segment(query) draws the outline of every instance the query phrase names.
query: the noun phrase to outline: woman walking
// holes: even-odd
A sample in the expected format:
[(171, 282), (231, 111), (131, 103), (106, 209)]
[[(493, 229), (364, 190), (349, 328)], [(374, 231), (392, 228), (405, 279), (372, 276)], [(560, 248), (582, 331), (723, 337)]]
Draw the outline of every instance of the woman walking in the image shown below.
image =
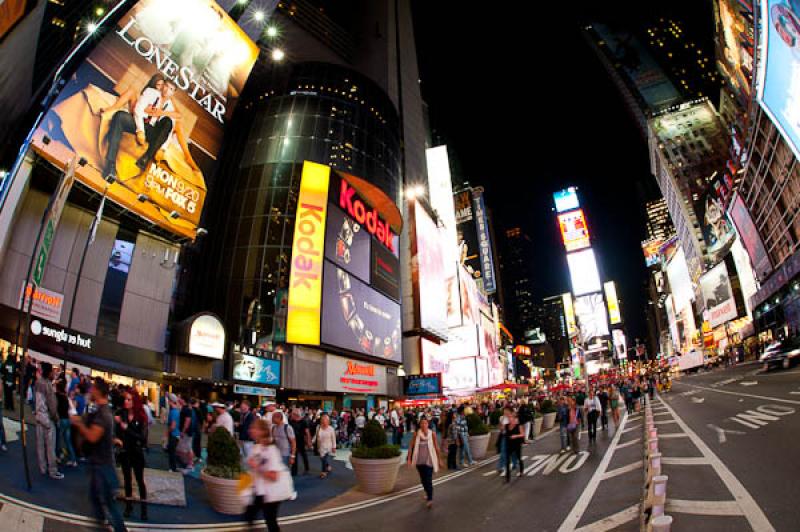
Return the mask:
[(148, 423), (148, 419), (140, 395), (133, 389), (123, 395), (123, 406), (115, 415), (116, 444), (121, 447), (118, 455), (123, 474), (125, 495), (125, 505), (124, 517), (129, 518), (132, 513), (132, 471), (135, 476), (138, 487), (141, 511), (140, 516), (142, 521), (146, 521), (148, 517), (147, 508), (147, 491), (144, 479), (146, 436)]
[(610, 400), (610, 405), (612, 417), (614, 423), (615, 429), (619, 426), (620, 419), (619, 414), (619, 403), (620, 395), (617, 387), (612, 385), (611, 389)]
[(577, 454), (578, 452), (578, 431), (579, 417), (577, 404), (574, 398), (571, 397), (567, 399), (569, 408), (567, 430), (570, 440), (570, 444), (572, 453)]
[(60, 458), (64, 458), (68, 467), (77, 467), (77, 457), (72, 442), (71, 423), (69, 418), (69, 414), (73, 406), (66, 390), (67, 388), (65, 379), (61, 379), (57, 382), (56, 389), (57, 410), (59, 421), (58, 432), (60, 447), (58, 453)]
[(521, 454), (525, 436), (524, 429), (520, 422), (517, 414), (512, 412), (509, 417), (509, 422), (505, 429), (504, 434), (506, 453), (506, 459), (505, 463), (506, 471), (506, 482), (510, 482), (510, 475), (512, 462), (517, 462), (519, 469), (518, 476), (522, 477), (524, 470), (523, 458)]
[(332, 467), (329, 461), (335, 456), (336, 450), (336, 433), (330, 423), (330, 419), (327, 414), (323, 414), (320, 420), (320, 424), (317, 428), (312, 442), (317, 450), (321, 460), (321, 468), (322, 472), (319, 478), (324, 479), (332, 472)]
[(247, 459), (253, 478), (252, 493), (252, 502), (247, 506), (245, 517), (252, 530), (255, 517), (259, 511), (263, 513), (268, 532), (280, 532), (277, 519), (280, 503), (295, 496), (294, 486), (289, 469), (284, 462), (279, 449), (274, 443), (270, 433), (270, 427), (265, 419), (257, 419), (251, 424), (250, 434), (255, 444), (252, 448)]
[(408, 456), (407, 463), (412, 466), (416, 466), (419, 474), (421, 483), (425, 491), (426, 497), (426, 504), (428, 508), (432, 508), (433, 498), (433, 484), (432, 477), (434, 473), (438, 471), (440, 456), (439, 448), (435, 434), (430, 430), (427, 418), (423, 417), (419, 422), (419, 428), (414, 434), (409, 449), (410, 451)]

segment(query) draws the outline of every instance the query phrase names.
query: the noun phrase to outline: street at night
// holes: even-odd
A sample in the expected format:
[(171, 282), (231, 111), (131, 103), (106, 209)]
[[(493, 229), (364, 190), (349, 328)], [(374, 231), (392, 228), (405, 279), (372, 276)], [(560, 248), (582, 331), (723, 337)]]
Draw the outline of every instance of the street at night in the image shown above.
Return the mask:
[(800, 393), (800, 0), (638, 0), (468, 4), (444, 0), (0, 0), (0, 532), (125, 531), (542, 531), (561, 532), (800, 531), (800, 459), (795, 451)]

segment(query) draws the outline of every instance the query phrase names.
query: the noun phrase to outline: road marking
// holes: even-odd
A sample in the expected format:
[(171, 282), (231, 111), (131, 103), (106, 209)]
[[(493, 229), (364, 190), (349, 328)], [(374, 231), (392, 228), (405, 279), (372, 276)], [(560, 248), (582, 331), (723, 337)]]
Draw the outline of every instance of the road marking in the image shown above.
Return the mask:
[(20, 530), (33, 531), (39, 531), (43, 530), (44, 522), (44, 517), (37, 513), (17, 506), (5, 504), (0, 511), (0, 530), (9, 531), (16, 531)]
[(641, 428), (641, 425), (637, 425), (628, 428), (621, 431), (622, 433), (626, 433), (631, 431), (636, 430)]
[(622, 511), (590, 524), (583, 526), (574, 532), (607, 532), (618, 528), (627, 523), (638, 519), (640, 510), (638, 505), (634, 505)]
[(704, 398), (700, 397), (691, 397), (692, 402), (695, 403), (700, 404), (704, 402), (705, 400)]
[(671, 433), (667, 434), (659, 434), (658, 437), (660, 439), (669, 439), (680, 438), (684, 438), (688, 437), (688, 435), (684, 433)]
[(641, 440), (640, 438), (636, 438), (623, 444), (621, 444), (617, 446), (617, 450), (633, 445), (640, 442)]
[(614, 477), (634, 471), (643, 467), (643, 460), (639, 460), (635, 462), (604, 473), (602, 480), (607, 480)]
[(733, 392), (724, 390), (720, 390), (686, 383), (680, 383), (680, 384), (714, 392), (719, 393), (743, 397), (755, 398), (770, 401), (787, 403), (796, 405), (800, 405), (800, 401), (787, 399), (777, 398), (774, 397), (757, 395), (739, 392)]
[(562, 474), (568, 474), (578, 470), (578, 469), (584, 465), (589, 456), (589, 452), (585, 451), (581, 451), (576, 455), (572, 455), (570, 459), (564, 461), (559, 469)]
[(745, 432), (727, 429), (722, 428), (712, 424), (707, 424), (707, 428), (708, 427), (716, 431), (718, 435), (718, 440), (720, 444), (726, 443), (727, 439), (726, 434), (727, 433), (738, 435), (742, 435), (746, 434)]
[[(709, 462), (712, 467), (737, 501), (742, 513), (747, 519), (752, 529), (761, 532), (766, 532), (775, 530), (759, 506), (747, 490), (738, 479), (712, 451), (705, 443), (676, 413), (672, 408), (668, 406), (679, 425)], [(718, 390), (713, 390), (722, 393), (734, 393)]]
[(569, 514), (559, 528), (557, 532), (569, 532), (575, 530), (593, 497), (607, 469), (614, 452), (623, 433), (625, 425), (627, 421), (627, 414), (625, 414), (621, 421), (619, 429), (615, 434), (601, 461), (580, 497)]
[(669, 413), (665, 411), (660, 411), (662, 412), (654, 413), (652, 417), (661, 416), (669, 415)]
[(666, 503), (665, 512), (672, 513), (679, 513), (696, 515), (715, 516), (726, 516), (733, 515), (740, 516), (744, 515), (742, 509), (736, 501), (708, 501), (686, 500), (667, 499)]
[(740, 385), (745, 386), (753, 386), (758, 384), (758, 382), (756, 381), (748, 381), (744, 382), (741, 382)]
[(795, 395), (800, 395), (800, 391), (793, 391), (789, 392), (790, 394)]
[(654, 421), (654, 425), (663, 425), (668, 424), (677, 423), (677, 421), (673, 419), (671, 420), (666, 420), (658, 421)]
[(709, 460), (704, 457), (664, 457), (662, 456), (661, 460), (662, 464), (667, 465), (680, 465), (684, 466), (705, 465), (709, 465)]
[(729, 419), (754, 430), (766, 425), (770, 422), (779, 420), (783, 416), (795, 413), (795, 409), (789, 407), (785, 407), (781, 405), (762, 405), (753, 410), (751, 409), (737, 414)]

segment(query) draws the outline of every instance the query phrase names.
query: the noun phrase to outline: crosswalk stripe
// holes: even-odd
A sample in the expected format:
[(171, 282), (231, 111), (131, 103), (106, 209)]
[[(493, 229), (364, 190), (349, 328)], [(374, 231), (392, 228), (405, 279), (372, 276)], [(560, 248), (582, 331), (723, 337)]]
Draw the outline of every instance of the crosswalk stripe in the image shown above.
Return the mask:
[(14, 532), (24, 530), (27, 532), (34, 532), (43, 530), (44, 522), (44, 516), (18, 506), (9, 504), (4, 504), (0, 511), (0, 532)]

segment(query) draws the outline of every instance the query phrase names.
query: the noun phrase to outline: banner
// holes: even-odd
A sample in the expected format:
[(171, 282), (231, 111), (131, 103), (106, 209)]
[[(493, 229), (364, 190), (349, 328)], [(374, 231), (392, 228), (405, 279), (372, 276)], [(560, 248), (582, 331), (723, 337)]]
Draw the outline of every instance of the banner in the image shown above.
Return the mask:
[(738, 315), (735, 302), (734, 297), (725, 263), (721, 262), (707, 273), (700, 277), (700, 285), (708, 314), (708, 321), (712, 328), (736, 318)]
[(354, 360), (328, 354), (326, 358), (326, 391), (384, 395), (387, 393), (386, 366)]
[(108, 197), (117, 204), (178, 235), (194, 239), (208, 189), (207, 179), (212, 175), (222, 144), (225, 129), (259, 52), (258, 48), (213, 0), (140, 0), (99, 43), (66, 84), (33, 136), (33, 147), (46, 159), (61, 168), (76, 154), (87, 162), (78, 168), (77, 177), (85, 185), (99, 193), (105, 190), (109, 175), (115, 180), (108, 188)]

